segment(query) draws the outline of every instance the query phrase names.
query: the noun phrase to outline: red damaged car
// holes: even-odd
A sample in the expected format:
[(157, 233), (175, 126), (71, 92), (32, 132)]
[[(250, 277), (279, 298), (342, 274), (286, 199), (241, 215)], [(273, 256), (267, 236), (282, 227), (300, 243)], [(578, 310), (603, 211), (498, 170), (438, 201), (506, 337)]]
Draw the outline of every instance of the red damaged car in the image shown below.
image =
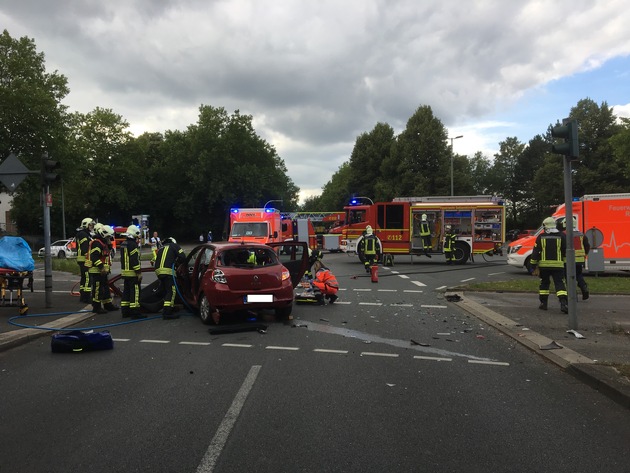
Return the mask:
[(294, 289), (300, 281), (308, 266), (308, 251), (307, 244), (303, 242), (289, 242), (265, 244), (253, 243), (246, 244), (230, 242), (211, 242), (196, 247), (189, 253), (186, 264), (177, 268), (177, 285), (180, 296), (189, 307), (198, 311), (202, 321), (206, 324), (218, 323), (230, 314), (246, 310), (257, 310), (272, 309), (278, 318), (288, 318), (292, 312), (294, 296)]

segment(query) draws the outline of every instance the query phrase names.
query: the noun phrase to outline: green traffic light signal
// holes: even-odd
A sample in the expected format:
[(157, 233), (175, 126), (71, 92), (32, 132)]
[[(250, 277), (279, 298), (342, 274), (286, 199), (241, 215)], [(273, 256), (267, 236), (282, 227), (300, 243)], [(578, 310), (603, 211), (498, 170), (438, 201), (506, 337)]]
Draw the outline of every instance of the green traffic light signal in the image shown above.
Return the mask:
[(554, 127), (551, 131), (552, 138), (563, 138), (565, 142), (552, 145), (552, 153), (564, 155), (573, 159), (577, 159), (579, 155), (578, 128), (578, 124), (577, 120), (566, 120), (563, 125)]

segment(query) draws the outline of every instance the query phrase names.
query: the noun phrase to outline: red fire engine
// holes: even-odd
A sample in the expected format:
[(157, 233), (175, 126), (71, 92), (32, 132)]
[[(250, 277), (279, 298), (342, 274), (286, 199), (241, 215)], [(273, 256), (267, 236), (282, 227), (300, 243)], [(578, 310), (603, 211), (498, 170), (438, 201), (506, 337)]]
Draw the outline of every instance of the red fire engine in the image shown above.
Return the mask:
[(505, 238), (505, 209), (502, 198), (482, 195), (474, 196), (398, 197), (389, 202), (364, 203), (360, 200), (354, 200), (346, 208), (346, 224), (342, 229), (341, 251), (357, 252), (362, 262), (364, 256), (357, 251), (367, 225), (371, 225), (380, 242), (382, 253), (392, 255), (421, 255), (425, 254), (420, 235), (420, 225), (422, 215), (426, 215), (431, 229), (431, 239), (432, 247), (428, 254), (442, 254), (445, 226), (449, 224), (457, 237), (454, 246), (455, 263), (464, 264), (475, 254), (500, 254)]

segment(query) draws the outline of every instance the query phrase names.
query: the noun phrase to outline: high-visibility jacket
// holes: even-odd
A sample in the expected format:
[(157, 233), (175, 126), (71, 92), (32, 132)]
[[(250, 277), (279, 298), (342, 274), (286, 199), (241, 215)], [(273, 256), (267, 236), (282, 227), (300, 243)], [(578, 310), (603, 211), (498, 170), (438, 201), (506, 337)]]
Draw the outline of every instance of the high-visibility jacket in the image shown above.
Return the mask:
[(580, 232), (574, 232), (574, 236), (575, 262), (578, 263), (584, 263), (588, 254), (590, 250), (590, 243), (588, 239), (585, 235)]
[(100, 273), (103, 268), (109, 273), (110, 267), (110, 261), (109, 246), (106, 241), (104, 241), (97, 237), (90, 242), (89, 256), (86, 260), (86, 266), (89, 267), (89, 273), (93, 274)]
[(542, 233), (537, 237), (530, 261), (532, 265), (536, 265), (542, 268), (563, 268), (566, 260), (566, 240), (565, 235), (558, 232), (553, 233)]
[(86, 229), (81, 228), (76, 234), (75, 238), (77, 253), (77, 263), (85, 262), (89, 252), (89, 244), (92, 239), (90, 232)]
[(375, 255), (376, 253), (380, 253), (380, 246), (378, 238), (373, 234), (371, 235), (367, 235), (363, 237), (360, 243), (360, 250), (366, 255)]
[(186, 256), (180, 245), (170, 242), (158, 249), (155, 260), (155, 271), (156, 275), (172, 275), (174, 271), (172, 267), (184, 263), (186, 260)]
[(430, 226), (428, 222), (426, 221), (422, 221), (420, 224), (420, 236), (430, 236), (431, 234)]
[(120, 246), (120, 250), (121, 276), (134, 277), (141, 271), (140, 254), (135, 238), (127, 238)]
[(326, 267), (322, 267), (322, 268), (318, 270), (312, 283), (325, 295), (330, 295), (338, 293), (339, 286), (338, 282), (336, 278), (332, 272)]
[(445, 235), (444, 240), (444, 250), (445, 252), (449, 252), (453, 251), (453, 247), (454, 243), (456, 240), (456, 234), (447, 232)]

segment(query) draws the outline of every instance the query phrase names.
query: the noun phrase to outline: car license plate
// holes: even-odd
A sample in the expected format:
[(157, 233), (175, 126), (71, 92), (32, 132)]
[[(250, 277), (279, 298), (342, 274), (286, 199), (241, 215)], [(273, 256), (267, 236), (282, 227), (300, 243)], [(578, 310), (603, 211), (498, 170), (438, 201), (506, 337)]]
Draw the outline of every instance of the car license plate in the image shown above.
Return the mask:
[(268, 303), (273, 302), (273, 295), (269, 294), (268, 295), (262, 294), (256, 294), (254, 295), (247, 295), (245, 298), (245, 303), (268, 302)]

